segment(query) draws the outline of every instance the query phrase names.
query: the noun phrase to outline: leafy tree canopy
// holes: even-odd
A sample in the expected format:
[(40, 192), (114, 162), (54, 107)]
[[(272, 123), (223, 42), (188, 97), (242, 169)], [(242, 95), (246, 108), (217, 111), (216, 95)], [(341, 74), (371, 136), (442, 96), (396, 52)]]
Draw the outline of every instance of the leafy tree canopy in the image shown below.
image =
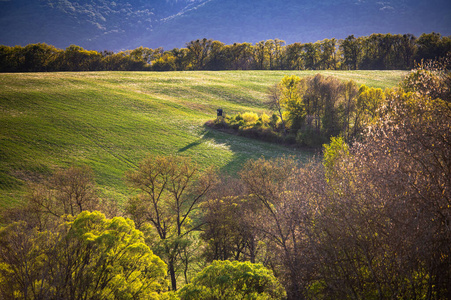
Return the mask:
[(161, 293), (167, 289), (166, 266), (162, 260), (154, 254), (144, 242), (143, 234), (135, 228), (131, 220), (120, 217), (108, 219), (101, 213), (84, 211), (75, 217), (60, 218), (56, 225), (56, 230), (40, 230), (28, 228), (25, 222), (16, 222), (0, 229), (0, 292), (4, 299), (20, 298), (25, 299), (159, 299)]
[(193, 279), (191, 283), (183, 287), (179, 293), (181, 299), (219, 299), (283, 299), (285, 296), (285, 292), (274, 276), (271, 271), (267, 269), (260, 264), (253, 264), (249, 262), (231, 262), (227, 260), (225, 261), (215, 261), (209, 266), (204, 269)]

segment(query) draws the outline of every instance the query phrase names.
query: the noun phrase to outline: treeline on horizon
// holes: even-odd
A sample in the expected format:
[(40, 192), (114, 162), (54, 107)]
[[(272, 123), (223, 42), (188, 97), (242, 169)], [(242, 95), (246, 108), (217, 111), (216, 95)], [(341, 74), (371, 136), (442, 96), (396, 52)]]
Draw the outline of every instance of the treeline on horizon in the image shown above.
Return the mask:
[(0, 72), (41, 72), (64, 71), (176, 71), (199, 70), (364, 70), (409, 70), (423, 60), (443, 59), (451, 49), (451, 37), (432, 32), (428, 34), (424, 33), (418, 38), (411, 34), (374, 34), (357, 38), (351, 35), (342, 40), (327, 39), (313, 43), (295, 43), (286, 45), (285, 41), (277, 39), (262, 41), (255, 44), (247, 43), (236, 43), (229, 45), (206, 38), (188, 42), (185, 48), (175, 48), (166, 52), (163, 48), (152, 49), (141, 47), (116, 53), (106, 50), (102, 51), (86, 50), (79, 46), (71, 45), (64, 50), (42, 43), (11, 47), (0, 45)]

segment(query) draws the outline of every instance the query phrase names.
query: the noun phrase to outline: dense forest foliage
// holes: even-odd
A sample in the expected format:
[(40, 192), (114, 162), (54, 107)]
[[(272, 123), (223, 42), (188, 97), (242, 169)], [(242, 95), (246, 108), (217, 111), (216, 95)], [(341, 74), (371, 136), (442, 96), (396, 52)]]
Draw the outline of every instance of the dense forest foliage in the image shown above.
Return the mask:
[[(123, 205), (98, 196), (90, 168), (77, 166), (57, 171), (44, 181), (31, 183), (29, 192), (20, 205), (2, 212), (0, 234), (0, 295), (6, 299), (325, 299), (451, 299), (451, 77), (447, 61), (437, 65), (425, 65), (411, 72), (398, 87), (382, 92), (361, 92), (378, 95), (375, 101), (360, 97), (370, 111), (359, 118), (360, 139), (346, 144), (344, 137), (332, 137), (330, 144), (325, 144), (322, 158), (304, 164), (290, 157), (250, 160), (234, 178), (222, 175), (210, 168), (202, 169), (188, 158), (177, 156), (150, 156), (124, 175), (133, 192)], [(334, 83), (334, 79), (312, 77), (302, 81), (288, 75), (278, 87), (293, 87), (292, 95), (316, 80)], [(308, 98), (298, 97), (295, 102), (303, 103)], [(357, 110), (349, 117), (356, 121)], [(308, 99), (321, 96), (312, 94)]]
[(131, 71), (212, 70), (364, 70), (409, 70), (422, 60), (437, 59), (445, 56), (451, 49), (451, 38), (437, 33), (429, 33), (416, 37), (410, 34), (374, 34), (357, 38), (352, 35), (343, 40), (327, 39), (313, 43), (296, 43), (285, 45), (284, 41), (278, 39), (262, 41), (253, 45), (249, 43), (236, 43), (229, 45), (209, 39), (195, 40), (188, 42), (185, 48), (175, 48), (166, 52), (162, 48), (152, 49), (142, 47), (117, 53), (106, 50), (102, 52), (86, 50), (73, 44), (64, 50), (45, 44), (31, 44), (24, 47), (0, 46), (0, 72), (83, 71), (106, 71), (127, 70)]

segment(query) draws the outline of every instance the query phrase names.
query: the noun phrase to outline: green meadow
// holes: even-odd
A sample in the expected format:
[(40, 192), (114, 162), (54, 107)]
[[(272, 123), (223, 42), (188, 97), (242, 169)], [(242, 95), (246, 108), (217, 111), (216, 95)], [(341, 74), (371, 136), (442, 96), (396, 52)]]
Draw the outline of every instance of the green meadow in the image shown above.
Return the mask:
[(216, 118), (216, 109), (222, 108), (226, 114), (249, 111), (258, 113), (269, 112), (264, 104), (268, 87), (278, 82), (286, 75), (310, 76), (319, 73), (336, 76), (344, 80), (353, 80), (360, 84), (381, 88), (394, 87), (407, 73), (403, 71), (234, 71), (206, 72), (195, 71), (191, 72), (114, 72), (32, 73), (0, 74), (0, 207), (15, 203), (25, 191), (27, 182), (38, 181), (58, 168), (86, 164), (93, 169), (102, 194), (123, 201), (129, 193), (123, 179), (125, 171), (135, 167), (147, 154), (172, 154), (188, 156), (203, 166), (214, 165), (222, 173), (235, 174), (248, 159), (294, 155), (305, 162), (313, 153), (258, 141), (207, 129), (203, 125), (207, 120)]

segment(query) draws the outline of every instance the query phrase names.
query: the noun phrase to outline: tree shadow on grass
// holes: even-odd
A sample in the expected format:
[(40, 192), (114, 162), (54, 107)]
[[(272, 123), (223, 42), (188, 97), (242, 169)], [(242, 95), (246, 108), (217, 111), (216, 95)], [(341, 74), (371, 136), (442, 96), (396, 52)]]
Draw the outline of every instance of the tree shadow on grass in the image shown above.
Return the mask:
[(191, 143), (184, 147), (179, 149), (177, 152), (180, 153), (184, 152), (203, 143), (203, 141), (201, 140), (205, 139), (203, 137), (197, 141)]
[[(217, 163), (221, 166), (219, 170), (222, 173), (226, 173), (231, 175), (235, 175), (242, 169), (244, 164), (250, 159), (258, 159), (262, 157), (269, 159), (284, 156), (293, 156), (303, 162), (306, 162), (313, 157), (314, 153), (300, 149), (298, 149), (277, 144), (244, 137), (229, 133), (220, 131), (206, 127), (204, 128), (199, 139), (179, 149), (177, 153), (182, 153), (188, 151), (196, 151), (196, 147), (205, 143), (209, 143), (218, 147), (218, 149), (226, 149), (231, 152), (232, 156), (227, 158), (227, 162), (225, 164)], [(217, 150), (221, 152), (225, 150)], [(210, 151), (215, 151), (214, 148)]]

